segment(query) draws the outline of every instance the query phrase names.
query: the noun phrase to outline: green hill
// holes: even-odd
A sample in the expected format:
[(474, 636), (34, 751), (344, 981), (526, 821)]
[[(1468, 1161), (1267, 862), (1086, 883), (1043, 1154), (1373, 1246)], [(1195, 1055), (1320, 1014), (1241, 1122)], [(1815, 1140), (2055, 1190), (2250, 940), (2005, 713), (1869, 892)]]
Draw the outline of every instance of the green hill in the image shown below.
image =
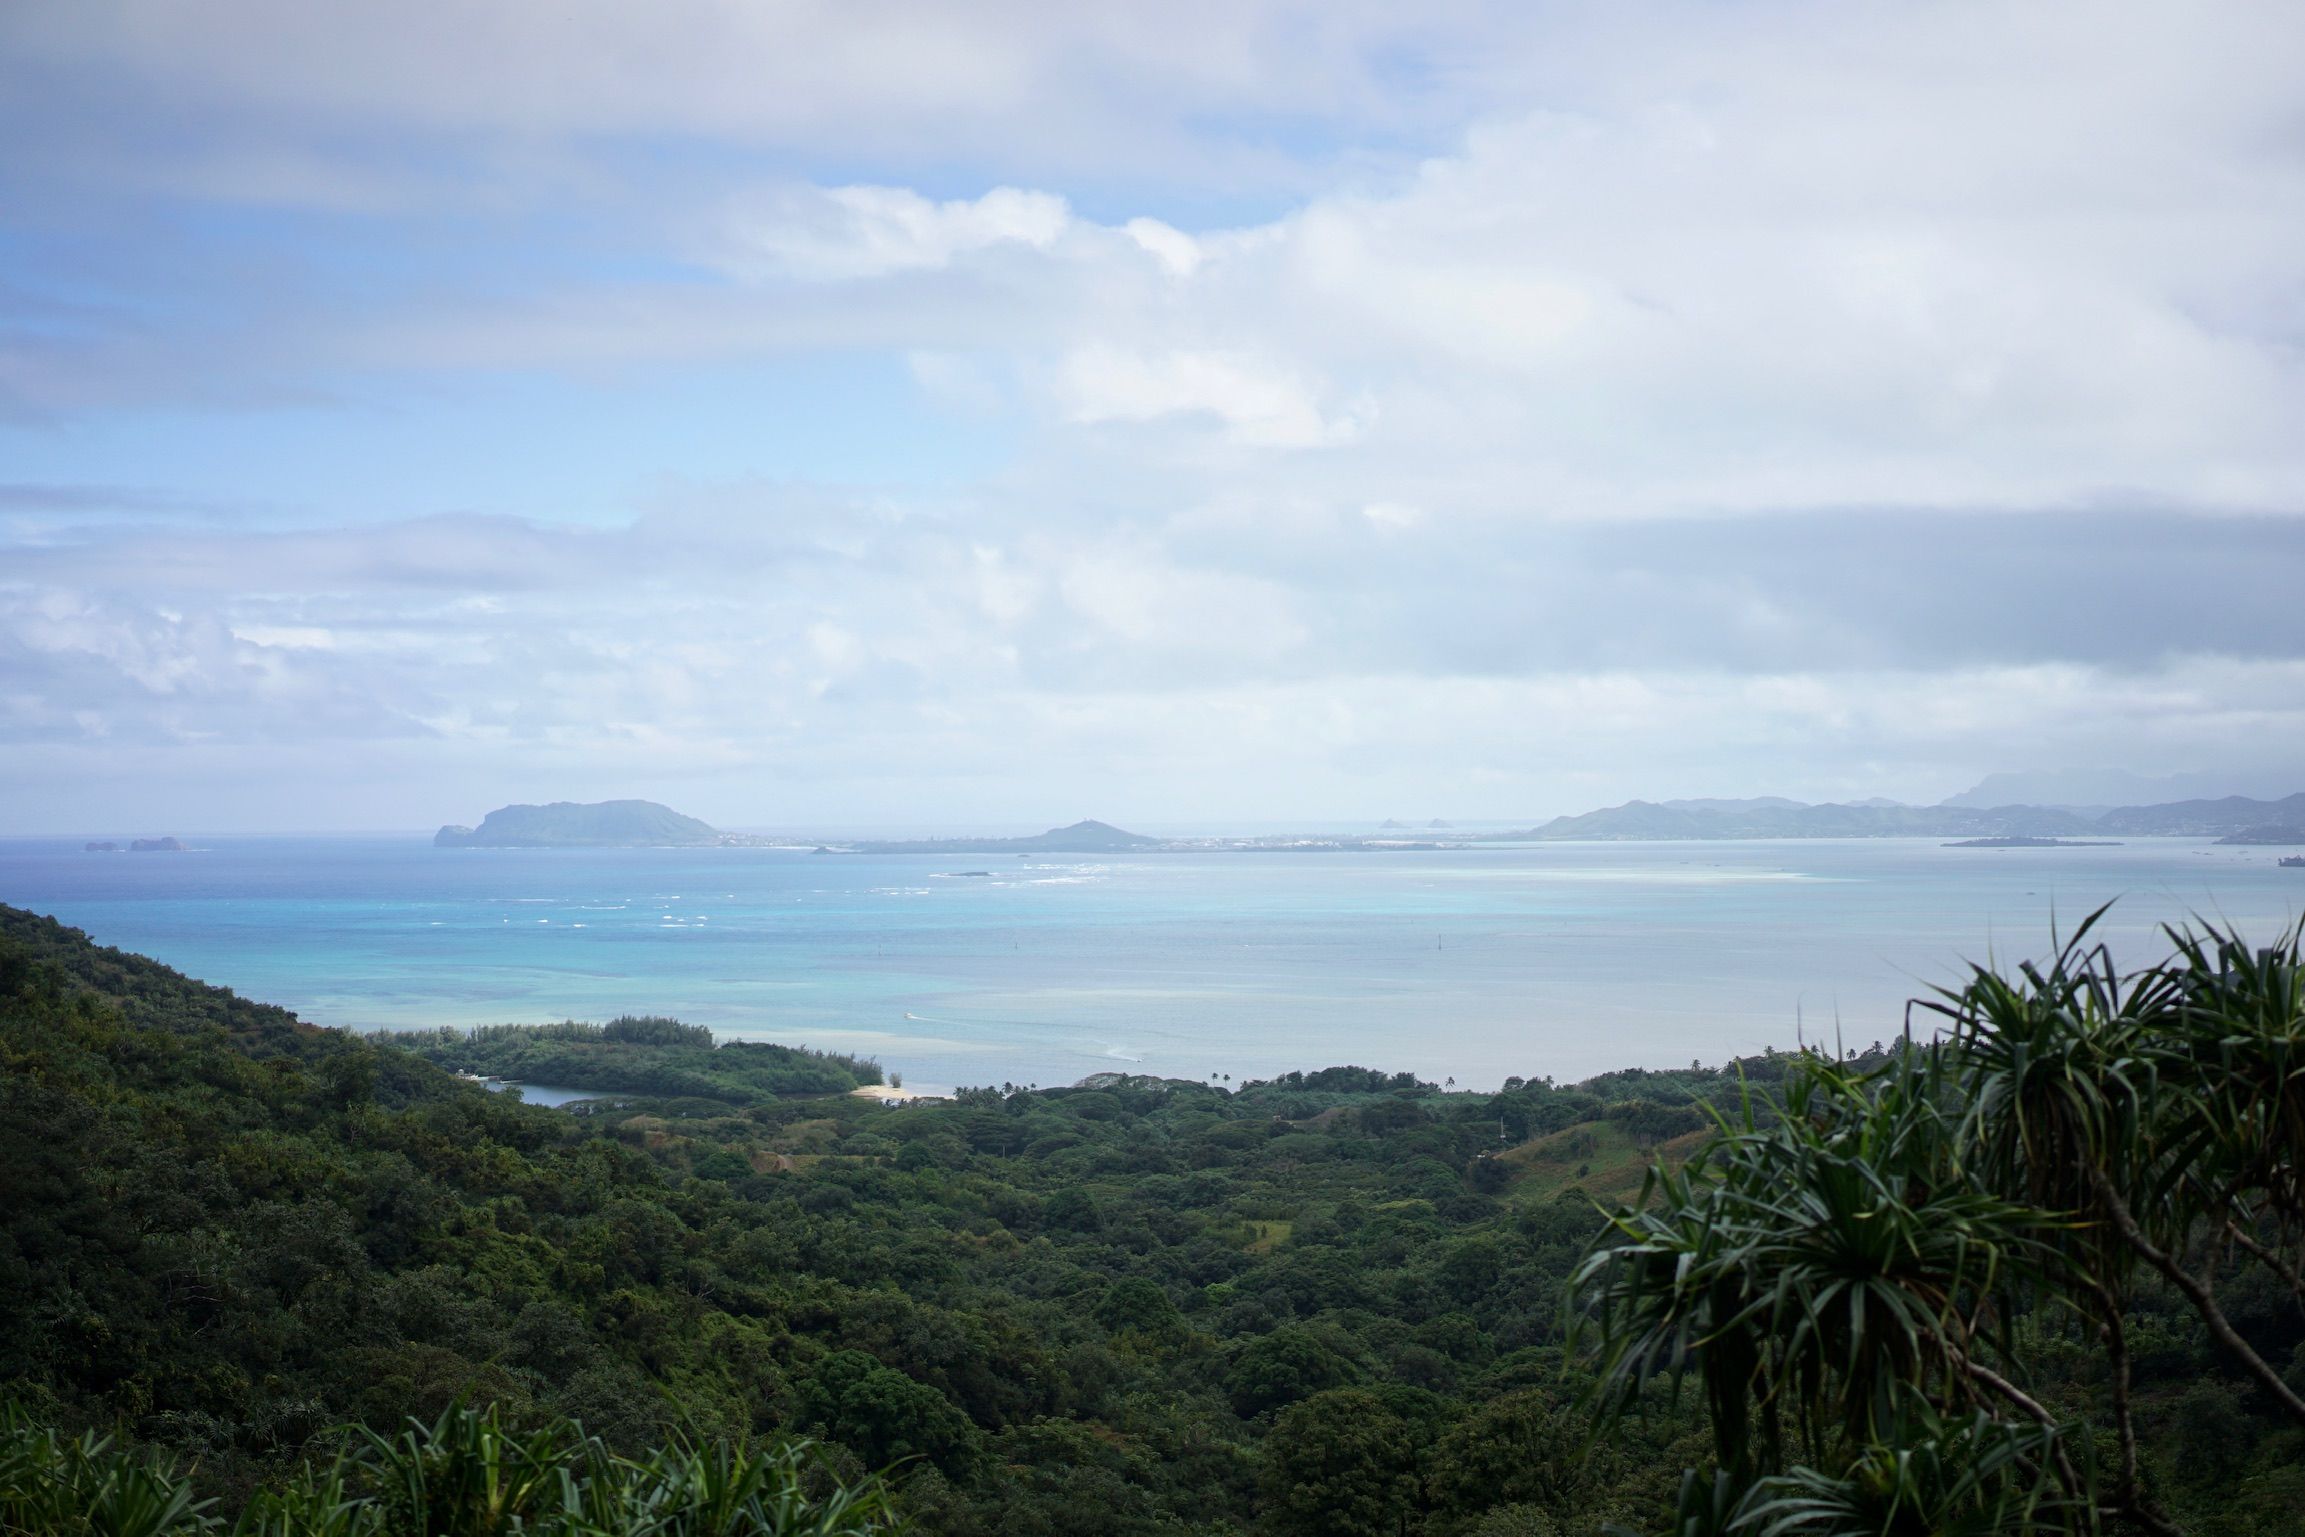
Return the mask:
[(1657, 1143), (1636, 1137), (1621, 1123), (1604, 1120), (1582, 1123), (1536, 1139), (1500, 1154), (1500, 1161), (1512, 1171), (1511, 1195), (1516, 1201), (1542, 1203), (1577, 1194), (1604, 1206), (1637, 1200), (1652, 1161), (1660, 1158), (1677, 1166), (1706, 1139), (1707, 1132), (1691, 1130)]

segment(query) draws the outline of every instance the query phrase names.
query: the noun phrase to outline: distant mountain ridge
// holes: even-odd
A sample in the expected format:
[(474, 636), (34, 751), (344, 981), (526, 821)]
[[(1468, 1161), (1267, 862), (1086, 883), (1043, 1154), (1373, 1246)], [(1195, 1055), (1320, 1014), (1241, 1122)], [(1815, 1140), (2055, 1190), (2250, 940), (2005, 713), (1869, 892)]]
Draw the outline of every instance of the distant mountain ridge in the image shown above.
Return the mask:
[(2106, 768), (2066, 768), (2054, 770), (1992, 773), (1970, 788), (1945, 798), (1941, 805), (1985, 809), (2011, 805), (2027, 805), (2076, 810), (2085, 815), (2099, 815), (2109, 809), (2167, 805), (2186, 801), (2241, 796), (2278, 797), (2290, 788), (2284, 777), (2259, 770), (2199, 771), (2153, 776)]
[(1741, 801), (1689, 800), (1658, 803), (1638, 801), (1555, 820), (1509, 838), (1545, 840), (1687, 840), (1773, 838), (1935, 837), (1964, 838), (2053, 837), (2078, 834), (2215, 837), (2273, 828), (2305, 826), (2305, 791), (2271, 802), (2240, 797), (2116, 808), (2094, 819), (2065, 808), (2019, 805), (1984, 808), (1949, 805), (1917, 807), (1879, 801), (1812, 805), (1769, 797)]
[[(2271, 844), (2305, 839), (2305, 791), (2273, 801), (2234, 797), (2116, 808), (2095, 816), (2071, 808), (2016, 804), (1985, 808), (1944, 805), (1920, 807), (1880, 799), (1815, 805), (1782, 798), (1643, 800), (1554, 819), (1538, 827), (1413, 843), (1387, 838), (1162, 838), (1138, 834), (1092, 819), (1028, 836), (839, 842), (820, 852), (943, 855), (1119, 854), (1167, 851), (1359, 849), (1375, 852), (1519, 841), (1655, 841), (1832, 838), (2033, 839), (2176, 836)], [(590, 804), (513, 805), (491, 812), (478, 828), (443, 826), (433, 841), (442, 848), (546, 848), (774, 845), (776, 840), (723, 832), (655, 802), (624, 800)]]
[(718, 844), (724, 837), (707, 823), (646, 800), (617, 800), (598, 803), (557, 802), (545, 805), (510, 805), (488, 813), (478, 828), (444, 825), (434, 837), (435, 847), (511, 848), (688, 846)]

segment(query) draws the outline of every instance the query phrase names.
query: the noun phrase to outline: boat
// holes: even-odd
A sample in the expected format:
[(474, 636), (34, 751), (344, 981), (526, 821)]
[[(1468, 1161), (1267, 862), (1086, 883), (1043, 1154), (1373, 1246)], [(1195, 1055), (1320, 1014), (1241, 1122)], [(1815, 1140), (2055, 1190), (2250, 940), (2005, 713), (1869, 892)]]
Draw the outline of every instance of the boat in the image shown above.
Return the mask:
[(2277, 861), (2280, 866), (2286, 868), (2305, 868), (2305, 855), (2299, 856), (2284, 856)]

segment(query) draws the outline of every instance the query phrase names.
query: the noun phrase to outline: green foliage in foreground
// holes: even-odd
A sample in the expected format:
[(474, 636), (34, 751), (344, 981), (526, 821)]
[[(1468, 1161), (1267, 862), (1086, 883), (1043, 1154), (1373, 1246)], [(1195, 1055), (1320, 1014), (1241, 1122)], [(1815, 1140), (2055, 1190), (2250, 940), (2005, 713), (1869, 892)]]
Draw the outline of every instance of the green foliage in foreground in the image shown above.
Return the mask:
[[(2205, 1471), (2145, 1455), (2154, 1420), (2182, 1422), (2205, 1391), (2233, 1429), (2270, 1422), (2257, 1455), (2213, 1454), (2214, 1498), (2191, 1501), (2202, 1531), (2305, 1530), (2305, 975), (2298, 938), (2255, 952), (2230, 932), (2176, 932), (2170, 961), (2124, 974), (2084, 927), (2051, 964), (2006, 976), (1984, 969), (1932, 1005), (1951, 1025), (1942, 1045), (1904, 1050), (1867, 1069), (1808, 1058), (1766, 1118), (1746, 1113), (1679, 1171), (1658, 1168), (1642, 1203), (1622, 1208), (1577, 1277), (1607, 1413), (1640, 1407), (1653, 1380), (1695, 1371), (1709, 1414), (1719, 1473), (1687, 1483), (1681, 1537), (1924, 1532), (2004, 1533), (2180, 1530), (2175, 1497)], [(2207, 1369), (2174, 1405), (2140, 1406), (2141, 1357), (2175, 1333), (2211, 1342)]]
[(70, 1438), (33, 1425), (17, 1410), (0, 1419), (0, 1531), (25, 1537), (331, 1537), (610, 1537), (871, 1537), (903, 1531), (885, 1488), (875, 1479), (845, 1486), (827, 1473), (805, 1445), (753, 1448), (679, 1440), (639, 1458), (621, 1457), (568, 1421), (523, 1431), (508, 1428), (498, 1413), (458, 1406), (428, 1426), (414, 1420), (396, 1437), (359, 1430), (337, 1454), (308, 1464), (283, 1486), (263, 1492), (227, 1523), (168, 1458), (133, 1451), (92, 1433)]

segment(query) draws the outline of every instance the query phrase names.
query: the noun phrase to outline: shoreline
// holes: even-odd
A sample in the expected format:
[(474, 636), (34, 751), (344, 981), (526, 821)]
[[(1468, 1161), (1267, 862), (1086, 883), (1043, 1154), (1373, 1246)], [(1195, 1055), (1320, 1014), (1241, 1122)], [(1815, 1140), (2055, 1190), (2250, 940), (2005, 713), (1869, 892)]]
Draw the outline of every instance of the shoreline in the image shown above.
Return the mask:
[(860, 1086), (848, 1092), (848, 1097), (868, 1099), (878, 1102), (898, 1101), (906, 1103), (947, 1100), (952, 1097), (949, 1092), (941, 1093), (929, 1092), (915, 1088), (901, 1088), (883, 1084)]

